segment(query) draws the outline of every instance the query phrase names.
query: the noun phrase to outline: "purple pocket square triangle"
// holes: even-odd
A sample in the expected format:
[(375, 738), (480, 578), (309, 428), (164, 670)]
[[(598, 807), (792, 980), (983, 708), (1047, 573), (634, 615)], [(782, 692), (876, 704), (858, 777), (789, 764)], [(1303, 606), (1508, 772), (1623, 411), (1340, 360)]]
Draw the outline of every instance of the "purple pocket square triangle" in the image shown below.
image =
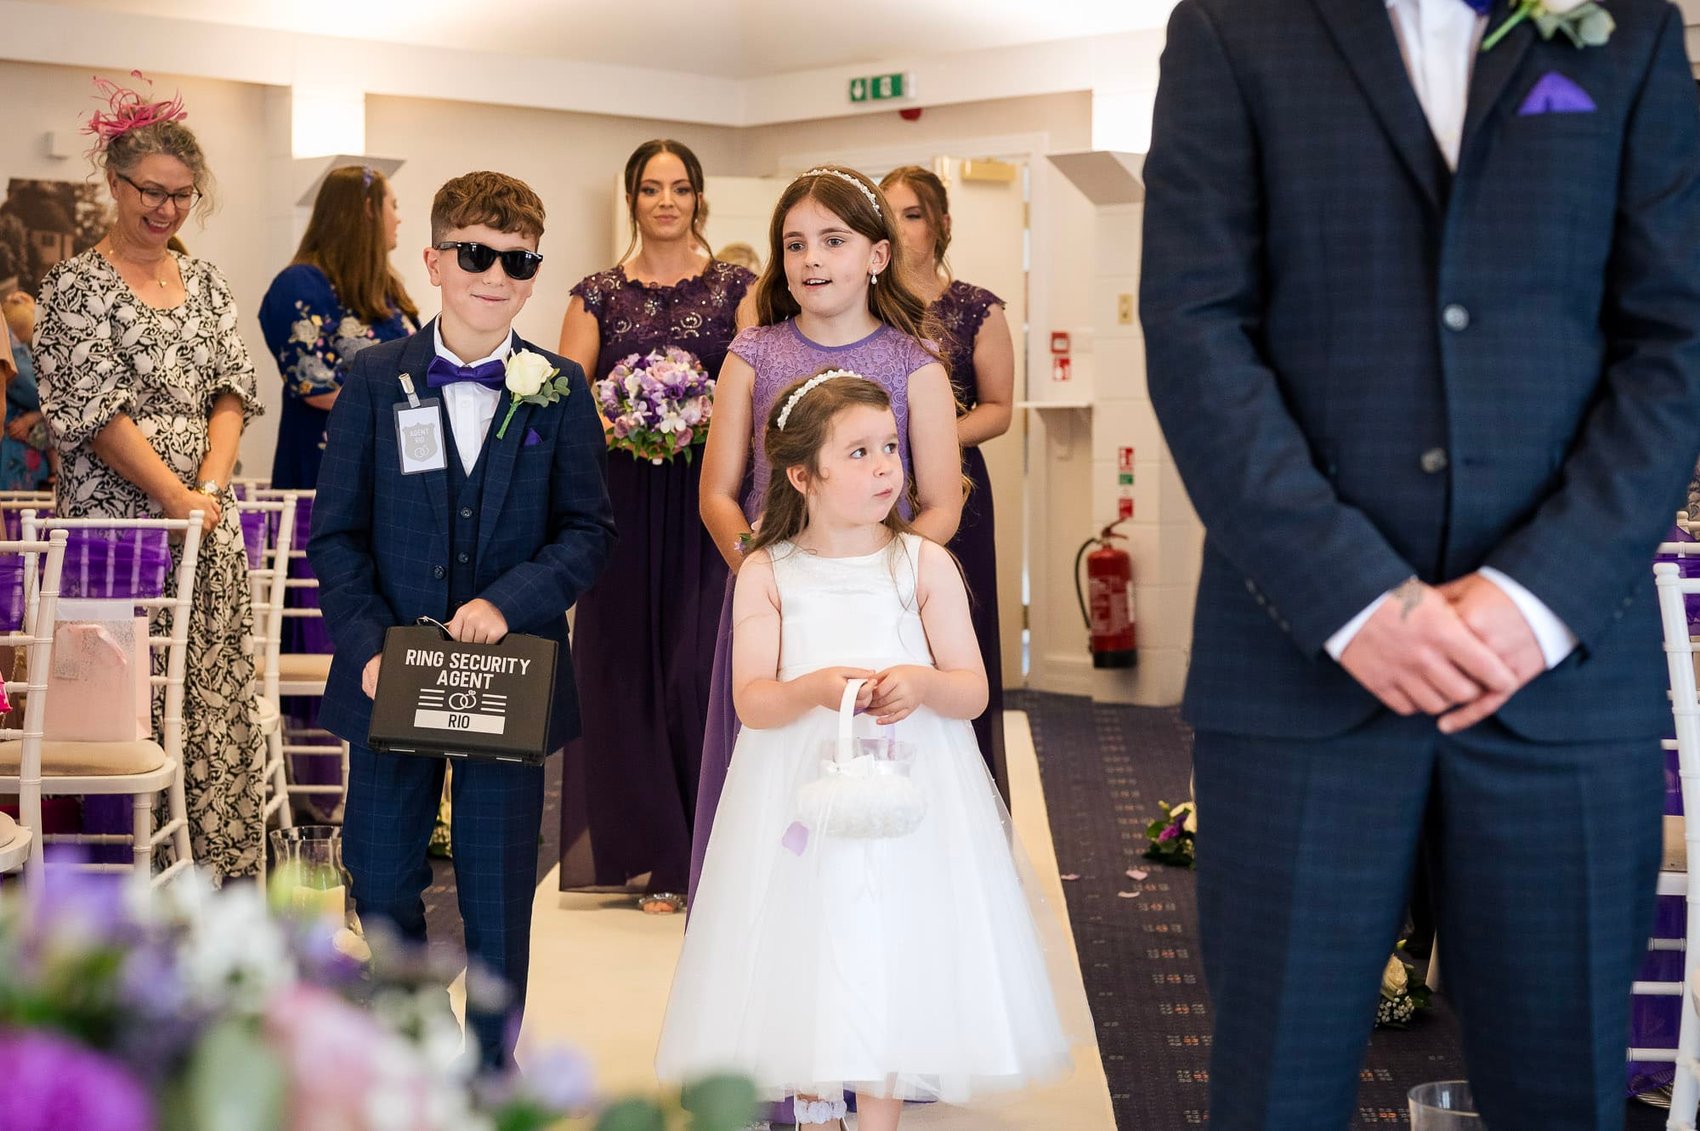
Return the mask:
[(1542, 76), (1529, 92), (1518, 112), (1520, 116), (1530, 116), (1552, 113), (1583, 113), (1596, 111), (1596, 105), (1587, 92), (1572, 80), (1557, 71), (1552, 71)]
[(528, 428), (523, 439), (523, 446), (532, 446), (542, 442), (542, 436), (533, 428)]

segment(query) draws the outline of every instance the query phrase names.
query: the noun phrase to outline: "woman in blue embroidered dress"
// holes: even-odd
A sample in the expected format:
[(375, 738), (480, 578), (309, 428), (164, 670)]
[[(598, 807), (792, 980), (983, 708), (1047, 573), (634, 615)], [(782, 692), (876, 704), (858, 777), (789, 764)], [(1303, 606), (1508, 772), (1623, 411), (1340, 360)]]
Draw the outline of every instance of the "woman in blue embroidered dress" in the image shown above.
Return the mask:
[(973, 723), (977, 743), (1007, 807), (1010, 799), (1003, 730), (1003, 692), (993, 502), (988, 468), (978, 445), (1005, 433), (1010, 427), (1014, 395), (1014, 345), (1001, 300), (989, 290), (952, 278), (944, 258), (952, 234), (946, 187), (933, 172), (913, 165), (892, 170), (880, 182), (893, 210), (901, 242), (901, 259), (937, 326), (958, 403), (957, 435), (962, 451), (964, 476), (972, 482), (956, 535), (947, 545), (962, 567), (972, 603), (972, 618), (988, 681), (988, 707)]
[[(663, 914), (681, 908), (689, 871), (693, 818), (718, 618), (728, 571), (697, 518), (704, 428), (696, 427), (693, 447), (658, 463), (633, 454), (611, 430), (607, 480), (620, 536), (607, 570), (577, 604), (572, 648), (581, 707), (582, 737), (568, 746), (564, 763), (560, 887), (634, 891), (644, 911)], [(700, 229), (705, 215), (702, 166), (687, 146), (658, 138), (640, 145), (627, 162), (624, 179), (633, 240), (617, 265), (578, 282), (563, 322), (560, 353), (580, 363), (593, 380), (604, 379), (623, 359), (671, 347), (691, 352), (711, 379), (717, 375), (736, 330), (736, 311), (755, 278), (747, 269), (714, 259)]]
[(418, 311), (387, 259), (396, 244), (399, 218), (395, 193), (381, 172), (366, 166), (345, 166), (329, 172), (315, 199), (314, 209), (293, 261), (273, 281), (258, 310), (262, 332), (283, 380), (285, 393), (270, 484), (277, 488), (314, 489), (323, 454), (327, 417), (354, 356), (369, 345), (408, 336), (418, 328)]

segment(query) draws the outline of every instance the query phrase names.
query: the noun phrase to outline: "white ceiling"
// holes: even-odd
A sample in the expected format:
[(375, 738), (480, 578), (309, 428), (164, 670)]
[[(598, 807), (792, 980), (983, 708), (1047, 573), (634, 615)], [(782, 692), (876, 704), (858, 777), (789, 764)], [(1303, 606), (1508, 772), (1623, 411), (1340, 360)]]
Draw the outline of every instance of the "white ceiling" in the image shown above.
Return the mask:
[(1162, 27), (1177, 0), (651, 0), (634, 4), (605, 0), (114, 0), (53, 0), (53, 6), (119, 12), (143, 18), (174, 18), (377, 41), (537, 56), (744, 79), (817, 68), (869, 63)]

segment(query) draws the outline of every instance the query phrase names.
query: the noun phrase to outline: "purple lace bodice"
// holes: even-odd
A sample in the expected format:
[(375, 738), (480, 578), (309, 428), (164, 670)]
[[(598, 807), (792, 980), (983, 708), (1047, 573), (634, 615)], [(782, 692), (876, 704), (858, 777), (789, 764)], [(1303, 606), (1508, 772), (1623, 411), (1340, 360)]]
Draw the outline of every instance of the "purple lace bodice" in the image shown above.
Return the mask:
[(931, 305), (930, 311), (942, 330), (944, 350), (960, 412), (965, 412), (978, 404), (976, 375), (972, 359), (977, 335), (991, 307), (1004, 305), (1003, 301), (988, 290), (958, 280), (952, 282)]
[(756, 276), (741, 266), (714, 260), (701, 273), (668, 286), (652, 285), (630, 280), (620, 266), (587, 276), (571, 289), (600, 326), (600, 346), (593, 381), (606, 377), (613, 367), (628, 356), (671, 345), (693, 352), (711, 377), (716, 376), (735, 333), (735, 311)]
[(885, 324), (861, 341), (838, 347), (821, 346), (804, 337), (791, 320), (772, 325), (746, 328), (735, 339), (730, 350), (751, 365), (755, 372), (752, 401), (752, 437), (753, 487), (744, 500), (745, 515), (756, 515), (766, 490), (770, 471), (762, 446), (762, 433), (777, 394), (792, 382), (827, 367), (849, 369), (881, 384), (891, 397), (905, 474), (913, 482), (913, 469), (909, 453), (907, 386), (909, 375), (936, 360), (915, 340)]

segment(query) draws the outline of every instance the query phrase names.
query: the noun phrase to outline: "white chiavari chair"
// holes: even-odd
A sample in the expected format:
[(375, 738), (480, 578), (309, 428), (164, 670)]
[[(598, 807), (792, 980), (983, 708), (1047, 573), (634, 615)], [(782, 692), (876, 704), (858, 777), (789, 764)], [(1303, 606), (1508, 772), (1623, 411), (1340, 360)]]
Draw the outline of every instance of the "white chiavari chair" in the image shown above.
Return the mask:
[[(131, 831), (127, 834), (80, 833), (49, 836), (43, 839), (84, 844), (128, 843), (133, 858), (130, 864), (85, 864), (92, 871), (130, 871), (139, 883), (157, 886), (194, 867), (184, 788), (184, 684), (189, 623), (202, 526), (198, 510), (185, 519), (41, 519), (26, 511), (21, 521), (27, 539), (65, 530), (69, 535), (60, 588), (66, 592), (87, 592), (75, 588), (90, 559), (79, 560), (78, 537), (117, 539), (131, 533), (138, 547), (147, 531), (183, 538), (171, 592), (133, 594), (127, 598), (137, 609), (152, 613), (169, 610), (171, 623), (169, 635), (148, 634), (149, 656), (165, 656), (165, 675), (149, 675), (149, 687), (163, 690), (163, 707), (152, 738), (127, 742), (87, 742), (58, 740), (45, 735), (41, 747), (43, 795), (128, 795), (132, 801)], [(15, 792), (20, 786), (22, 742), (0, 742), (0, 792)], [(52, 623), (36, 624), (40, 613), (31, 576), (25, 572), (30, 631), (53, 632)], [(151, 873), (154, 849), (169, 844), (172, 859), (158, 874)], [(154, 802), (163, 793), (166, 799), (167, 820), (155, 829)]]
[[(15, 592), (13, 571), (6, 571), (8, 613), (15, 613), (16, 628), (0, 639), (28, 650), (28, 680), (5, 680), (8, 697), (24, 696), (22, 729), (0, 728), (0, 741), (17, 739), (20, 752), (18, 795), (19, 820), (0, 814), (0, 873), (21, 871), (27, 891), (38, 893), (43, 879), (42, 758), (43, 724), (46, 710), (47, 676), (51, 662), (54, 620), (67, 534), (56, 530), (49, 541), (0, 540), (0, 561), (11, 559), (15, 566)], [(36, 616), (25, 617), (25, 577), (34, 574), (42, 562)]]

